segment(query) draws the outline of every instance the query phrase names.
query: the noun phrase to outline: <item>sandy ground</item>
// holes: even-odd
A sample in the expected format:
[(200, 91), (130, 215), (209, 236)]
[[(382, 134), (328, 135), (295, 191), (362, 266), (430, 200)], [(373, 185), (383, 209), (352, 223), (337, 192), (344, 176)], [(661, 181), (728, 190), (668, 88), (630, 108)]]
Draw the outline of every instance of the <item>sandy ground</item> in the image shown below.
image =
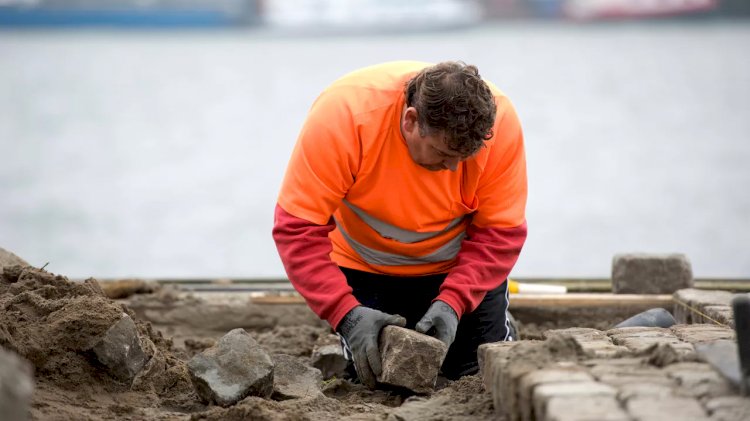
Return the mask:
[[(101, 284), (92, 279), (82, 283), (36, 269), (14, 266), (0, 274), (0, 346), (20, 354), (34, 365), (36, 386), (31, 409), (31, 419), (213, 420), (255, 419), (260, 420), (484, 420), (497, 419), (490, 397), (478, 376), (468, 376), (453, 382), (443, 382), (430, 396), (411, 396), (384, 390), (369, 390), (347, 379), (327, 379), (320, 385), (324, 394), (313, 397), (283, 400), (248, 397), (231, 407), (207, 406), (200, 401), (191, 383), (186, 363), (195, 354), (209, 347), (232, 328), (244, 328), (271, 354), (289, 354), (307, 363), (315, 343), (329, 337), (331, 330), (303, 305), (253, 304), (247, 294), (192, 294), (172, 288), (140, 283)], [(130, 385), (118, 381), (97, 364), (90, 352), (91, 345), (124, 311), (135, 320), (149, 363)], [(576, 326), (605, 328), (644, 309), (625, 309), (618, 311), (574, 310), (517, 314), (524, 338), (536, 339), (544, 329)]]

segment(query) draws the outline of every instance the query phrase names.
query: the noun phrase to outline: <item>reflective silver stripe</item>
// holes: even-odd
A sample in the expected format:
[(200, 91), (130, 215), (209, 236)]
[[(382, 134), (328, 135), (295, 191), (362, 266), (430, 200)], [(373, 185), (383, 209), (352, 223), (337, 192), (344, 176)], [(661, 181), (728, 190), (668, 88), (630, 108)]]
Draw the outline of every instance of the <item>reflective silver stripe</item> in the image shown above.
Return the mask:
[(446, 228), (440, 231), (434, 231), (422, 233), (403, 229), (393, 225), (389, 224), (371, 216), (361, 209), (344, 199), (343, 203), (353, 211), (364, 222), (384, 238), (391, 239), (403, 243), (410, 244), (436, 237), (450, 230), (459, 224), (464, 220), (465, 216), (458, 217), (451, 221)]
[(413, 265), (446, 261), (450, 260), (456, 257), (460, 249), (461, 243), (465, 236), (465, 232), (461, 232), (437, 250), (425, 256), (415, 257), (395, 254), (376, 250), (366, 246), (358, 242), (348, 235), (341, 225), (338, 220), (334, 219), (342, 235), (348, 243), (366, 262), (370, 264), (386, 266)]

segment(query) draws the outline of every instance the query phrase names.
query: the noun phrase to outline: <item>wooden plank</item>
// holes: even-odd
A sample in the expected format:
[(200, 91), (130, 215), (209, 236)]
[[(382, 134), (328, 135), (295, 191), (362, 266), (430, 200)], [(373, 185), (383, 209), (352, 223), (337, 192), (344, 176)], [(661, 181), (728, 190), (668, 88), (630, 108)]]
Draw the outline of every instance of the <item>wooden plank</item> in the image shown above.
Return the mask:
[(516, 294), (510, 296), (510, 308), (527, 308), (550, 307), (564, 308), (577, 307), (608, 307), (641, 306), (659, 307), (672, 305), (672, 295), (668, 294), (653, 295), (637, 294), (586, 293), (567, 293), (569, 294), (549, 295)]
[[(667, 294), (657, 295), (590, 293), (570, 293), (566, 294), (552, 295), (511, 294), (510, 308), (528, 308), (551, 307), (565, 308), (574, 307), (610, 307), (633, 306), (644, 306), (659, 307), (672, 305), (672, 296)], [(251, 302), (258, 304), (305, 304), (304, 299), (298, 295), (266, 295), (252, 297)]]

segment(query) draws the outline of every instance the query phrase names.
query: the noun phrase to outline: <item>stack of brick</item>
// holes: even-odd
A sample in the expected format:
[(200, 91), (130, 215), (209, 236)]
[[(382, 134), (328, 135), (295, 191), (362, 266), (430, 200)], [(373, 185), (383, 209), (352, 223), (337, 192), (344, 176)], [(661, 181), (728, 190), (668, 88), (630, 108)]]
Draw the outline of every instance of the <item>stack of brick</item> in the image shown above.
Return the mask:
[(689, 324), (703, 324), (701, 323), (721, 324), (734, 327), (731, 304), (733, 294), (727, 291), (709, 290), (701, 290), (689, 288), (676, 291), (673, 295), (674, 307), (674, 316), (678, 323)]
[[(708, 364), (696, 360), (692, 354), (693, 344), (733, 338), (732, 330), (725, 327), (705, 325), (701, 326), (676, 326), (671, 329), (651, 328), (624, 328), (603, 332), (592, 329), (569, 329), (545, 332), (546, 341), (524, 341), (481, 345), (479, 349), (480, 368), (485, 385), (492, 395), (494, 404), (499, 416), (506, 416), (509, 421), (556, 420), (584, 420), (743, 419), (750, 414), (750, 399), (739, 397), (736, 390)], [(681, 353), (685, 361), (678, 361), (662, 366), (652, 365), (649, 351), (657, 346), (668, 346)], [(566, 338), (578, 344), (578, 353), (555, 353), (553, 342)]]

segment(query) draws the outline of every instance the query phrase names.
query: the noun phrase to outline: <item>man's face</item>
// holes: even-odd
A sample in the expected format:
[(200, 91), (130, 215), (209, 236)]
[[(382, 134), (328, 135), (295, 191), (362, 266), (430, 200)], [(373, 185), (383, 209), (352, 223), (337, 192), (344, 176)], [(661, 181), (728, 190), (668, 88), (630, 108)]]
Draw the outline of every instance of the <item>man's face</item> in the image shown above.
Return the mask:
[(410, 154), (413, 160), (419, 165), (431, 171), (437, 171), (446, 170), (455, 171), (458, 165), (464, 158), (456, 152), (449, 149), (444, 140), (444, 135), (438, 133), (430, 135), (423, 136), (417, 132), (417, 136), (413, 139), (409, 148)]
[(427, 133), (419, 129), (416, 114), (416, 109), (409, 107), (405, 109), (402, 119), (401, 129), (411, 157), (415, 163), (431, 171), (449, 170), (456, 171), (458, 164), (467, 158), (447, 147), (445, 140), (445, 136), (443, 132)]

